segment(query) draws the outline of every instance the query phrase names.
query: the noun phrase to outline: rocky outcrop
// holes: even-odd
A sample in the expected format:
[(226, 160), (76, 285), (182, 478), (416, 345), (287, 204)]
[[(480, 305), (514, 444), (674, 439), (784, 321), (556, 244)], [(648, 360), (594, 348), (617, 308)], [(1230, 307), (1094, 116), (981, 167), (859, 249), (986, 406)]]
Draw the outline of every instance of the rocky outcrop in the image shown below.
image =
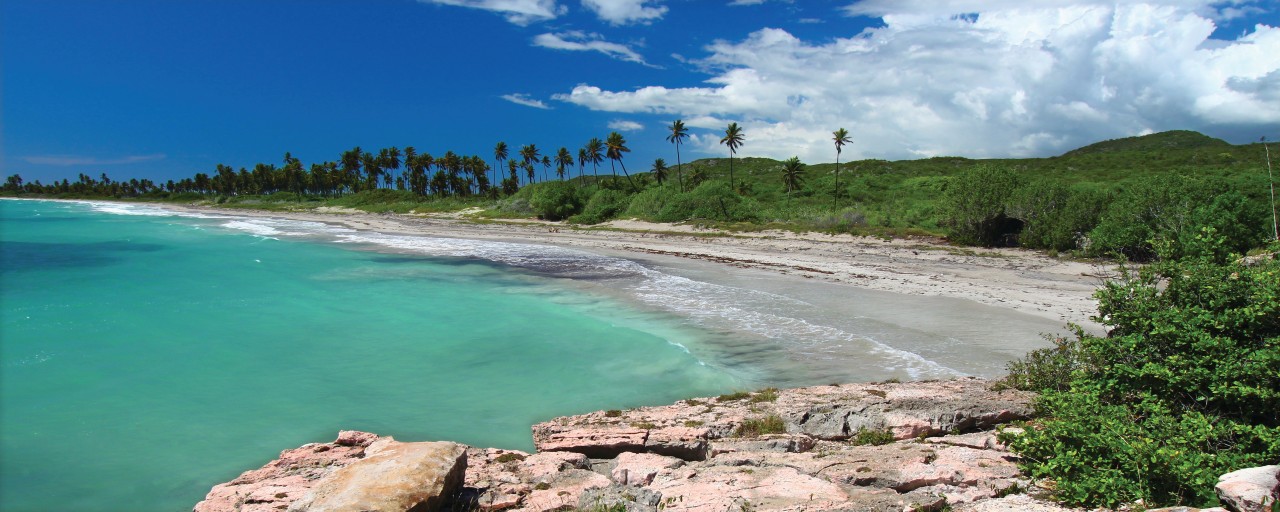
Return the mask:
[(1030, 393), (1012, 390), (992, 391), (985, 380), (959, 379), (950, 381), (883, 384), (851, 384), (744, 393), (713, 398), (684, 400), (673, 405), (621, 411), (605, 411), (548, 421), (533, 426), (534, 443), (538, 451), (572, 451), (598, 458), (611, 458), (625, 452), (647, 452), (669, 455), (692, 461), (706, 459), (713, 440), (730, 438), (746, 424), (773, 417), (782, 423), (784, 432), (814, 440), (842, 441), (866, 432), (889, 433), (896, 441), (965, 431), (988, 430), (999, 424), (1030, 417)]
[(334, 442), (306, 444), (298, 448), (281, 452), (279, 458), (258, 469), (245, 472), (231, 481), (213, 487), (204, 500), (194, 506), (194, 512), (279, 512), (310, 491), (317, 481), (334, 470), (343, 467), (364, 457), (366, 448), (379, 439), (378, 435), (357, 431), (342, 431)]
[(1215, 488), (1221, 502), (1229, 509), (1235, 512), (1270, 512), (1276, 502), (1280, 500), (1280, 465), (1267, 466), (1244, 469), (1222, 475)]
[[(312, 463), (305, 474), (276, 471), (216, 487), (196, 510), (342, 510), (320, 507), (322, 497), (363, 496), (345, 500), (363, 510), (407, 510), (415, 506), (409, 481), (447, 482), (465, 459), (460, 492), (450, 493), (448, 483), (430, 485), (436, 496), (453, 496), (451, 508), (461, 510), (546, 512), (575, 509), (628, 511), (795, 510), (995, 510), (1000, 508), (973, 508), (988, 502), (1008, 502), (1011, 507), (1036, 510), (1010, 500), (1029, 485), (1017, 471), (1016, 460), (995, 438), (994, 425), (1030, 415), (1029, 393), (990, 390), (986, 381), (963, 379), (940, 382), (857, 384), (755, 392), (681, 401), (673, 405), (559, 418), (532, 427), (536, 453), (486, 448), (447, 449), (448, 456), (425, 455), (411, 445), (451, 443), (399, 443), (367, 434), (339, 436), (350, 444), (307, 445), (264, 467), (259, 473), (303, 456), (346, 450), (341, 458)], [(292, 479), (289, 491), (267, 502), (253, 501), (278, 485), (270, 478)], [(384, 489), (384, 467), (394, 463), (402, 468), (395, 473), (401, 483)], [(1047, 511), (1060, 509), (1026, 496), (1019, 499)], [(430, 465), (429, 476), (409, 476)]]
[(288, 507), (289, 512), (334, 512), (399, 511), (434, 512), (458, 493), (466, 466), (465, 446), (449, 442), (431, 442), (401, 443), (385, 437), (371, 444), (366, 450), (364, 458), (337, 469), (320, 479), (308, 493)]

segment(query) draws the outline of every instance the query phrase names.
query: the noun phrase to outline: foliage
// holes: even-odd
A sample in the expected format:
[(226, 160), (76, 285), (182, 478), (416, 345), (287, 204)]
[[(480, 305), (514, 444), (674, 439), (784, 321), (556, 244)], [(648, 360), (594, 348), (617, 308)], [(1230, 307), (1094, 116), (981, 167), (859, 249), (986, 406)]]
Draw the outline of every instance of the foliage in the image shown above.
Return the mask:
[[(1260, 241), (1257, 208), (1252, 208), (1239, 192), (1232, 191), (1222, 180), (1197, 178), (1193, 176), (1165, 175), (1142, 180), (1118, 194), (1103, 214), (1097, 226), (1090, 233), (1090, 251), (1096, 255), (1119, 254), (1133, 260), (1146, 261), (1156, 256), (1156, 244), (1163, 242), (1183, 245), (1194, 240), (1203, 227), (1213, 227), (1228, 238), (1225, 248), (1242, 252)], [(1180, 252), (1175, 248), (1173, 256)]]
[(743, 400), (749, 398), (751, 395), (751, 393), (743, 391), (744, 392), (736, 392), (728, 394), (724, 394), (717, 397), (717, 401), (721, 402)]
[(1002, 244), (1004, 236), (1010, 233), (1010, 218), (1006, 212), (1006, 205), (1020, 184), (1018, 176), (1006, 168), (997, 166), (983, 165), (967, 170), (954, 177), (945, 192), (942, 201), (944, 216), (951, 227), (952, 240), (969, 245), (993, 246)]
[(1075, 249), (1088, 232), (1097, 224), (1099, 215), (1105, 203), (1104, 196), (1090, 189), (1071, 189), (1060, 183), (1044, 179), (1036, 179), (1015, 190), (1010, 197), (1007, 210), (1010, 216), (1022, 221), (1024, 225), (1018, 241), (1024, 247), (1062, 251)]
[(850, 444), (857, 446), (866, 445), (882, 445), (892, 443), (895, 439), (893, 433), (887, 429), (873, 429), (859, 428), (850, 438)]
[[(1183, 243), (1183, 258), (1162, 260), (1107, 284), (1098, 292), (1100, 320), (1112, 328), (1105, 338), (1079, 334), (1077, 343), (1060, 352), (1022, 360), (1016, 385), (1044, 391), (1036, 405), (1045, 418), (1020, 436), (1010, 438), (1011, 446), (1024, 457), (1025, 468), (1032, 477), (1054, 480), (1059, 498), (1068, 504), (1115, 506), (1142, 498), (1147, 504), (1214, 504), (1213, 487), (1218, 475), (1238, 469), (1271, 463), (1280, 458), (1280, 352), (1280, 261), (1270, 255), (1255, 262), (1223, 255), (1226, 240), (1211, 227), (1203, 227), (1192, 243)], [(1280, 243), (1270, 249), (1280, 252)]]
[(651, 187), (633, 196), (626, 212), (627, 216), (650, 220), (658, 218), (661, 211), (679, 192), (669, 187)]
[(786, 425), (785, 420), (776, 414), (769, 414), (762, 417), (757, 417), (745, 419), (734, 432), (734, 435), (738, 437), (754, 437), (769, 434), (778, 434), (786, 432)]
[(758, 204), (755, 200), (743, 197), (733, 191), (723, 182), (713, 181), (704, 183), (691, 191), (673, 196), (663, 207), (654, 220), (662, 222), (677, 222), (694, 219), (733, 222), (759, 220)]
[(623, 191), (608, 189), (601, 189), (593, 194), (581, 213), (570, 218), (571, 222), (583, 224), (597, 224), (611, 219), (627, 209), (631, 199), (630, 195)]
[(543, 219), (557, 221), (565, 219), (582, 211), (584, 204), (583, 198), (577, 187), (565, 181), (549, 181), (525, 187), (531, 189), (529, 202), (534, 211)]

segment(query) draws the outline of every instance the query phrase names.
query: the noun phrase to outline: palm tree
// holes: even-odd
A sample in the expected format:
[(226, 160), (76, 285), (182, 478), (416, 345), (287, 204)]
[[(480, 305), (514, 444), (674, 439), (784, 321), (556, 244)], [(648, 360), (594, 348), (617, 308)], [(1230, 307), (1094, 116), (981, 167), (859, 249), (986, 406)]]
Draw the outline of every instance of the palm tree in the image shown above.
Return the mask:
[(557, 167), (557, 174), (560, 180), (564, 180), (566, 176), (565, 167), (571, 167), (574, 163), (574, 158), (566, 147), (561, 147), (557, 153), (555, 160)]
[(682, 173), (682, 165), (680, 153), (680, 146), (684, 140), (689, 136), (688, 131), (681, 119), (676, 119), (668, 128), (670, 133), (665, 140), (673, 143), (676, 147), (678, 168), (677, 169), (678, 182), (681, 192), (684, 192)]
[(598, 185), (598, 164), (603, 161), (604, 153), (604, 144), (599, 138), (592, 138), (587, 143), (585, 147), (586, 155), (588, 159), (593, 165), (593, 169), (594, 183)]
[(845, 144), (851, 143), (851, 139), (846, 129), (840, 128), (833, 132), (833, 138), (837, 152), (835, 172), (835, 188), (833, 194), (833, 206), (838, 206), (839, 190), (838, 182), (839, 172), (839, 159), (842, 148)]
[(788, 197), (804, 183), (805, 165), (801, 162), (797, 156), (784, 161), (782, 179), (787, 191)]
[[(622, 135), (616, 131), (610, 133), (606, 140), (606, 152), (607, 156), (611, 161), (611, 168), (614, 161), (621, 165), (631, 187), (635, 190), (635, 186), (626, 170), (625, 165), (622, 161), (622, 154), (631, 150), (625, 146), (626, 142)], [(614, 175), (616, 180), (616, 169)]]
[(585, 166), (588, 161), (587, 153), (585, 148), (579, 148), (578, 153), (578, 163), (580, 170), (579, 177), (582, 178), (584, 174)]
[[(540, 156), (539, 151), (534, 144), (529, 144), (522, 147), (520, 151), (520, 155), (524, 164), (528, 165), (528, 169), (532, 169), (532, 165), (538, 163), (540, 160)], [(535, 175), (531, 174), (530, 173), (529, 180), (531, 184), (534, 180)]]
[(502, 161), (507, 159), (509, 154), (507, 144), (501, 140), (495, 145), (494, 152), (495, 163), (494, 170), (494, 182), (498, 183), (497, 173), (502, 164), (501, 163)]
[(666, 178), (668, 169), (663, 158), (657, 158), (654, 162), (651, 171), (653, 174), (654, 178), (658, 183), (661, 186)]
[(548, 180), (547, 174), (549, 171), (552, 162), (549, 156), (544, 155), (541, 160), (544, 168), (544, 181)]
[(724, 136), (719, 143), (729, 146), (731, 158), (730, 161), (730, 186), (732, 190), (734, 186), (733, 167), (733, 158), (736, 153), (736, 149), (742, 145), (745, 137), (737, 123), (733, 122), (728, 125)]

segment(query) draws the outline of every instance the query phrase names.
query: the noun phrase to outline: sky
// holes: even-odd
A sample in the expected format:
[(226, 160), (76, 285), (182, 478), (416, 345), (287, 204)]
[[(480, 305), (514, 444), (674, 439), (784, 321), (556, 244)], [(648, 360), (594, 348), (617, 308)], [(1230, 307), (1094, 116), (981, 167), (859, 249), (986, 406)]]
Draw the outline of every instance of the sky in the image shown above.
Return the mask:
[(666, 138), (671, 120), (682, 119), (692, 133), (680, 150), (684, 160), (728, 155), (719, 141), (728, 122), (740, 123), (746, 136), (739, 156), (798, 157), (809, 164), (835, 161), (831, 131), (844, 127), (852, 136), (840, 159), (908, 159), (947, 155), (977, 158), (1052, 156), (1096, 141), (1175, 129), (1192, 129), (1236, 143), (1280, 139), (1280, 3), (1275, 0), (1152, 0), (1144, 2), (1085, 0), (152, 0), (5, 0), (0, 3), (0, 159), (4, 174), (48, 182), (81, 174), (175, 180), (225, 164), (238, 168), (282, 161), (285, 151), (307, 163), (337, 160), (343, 150), (414, 146), (419, 153), (492, 156), (495, 143), (534, 144), (546, 155), (566, 146), (573, 154), (589, 140), (618, 130), (633, 151), (624, 159), (631, 171), (648, 169), (657, 157), (675, 163), (675, 148)]

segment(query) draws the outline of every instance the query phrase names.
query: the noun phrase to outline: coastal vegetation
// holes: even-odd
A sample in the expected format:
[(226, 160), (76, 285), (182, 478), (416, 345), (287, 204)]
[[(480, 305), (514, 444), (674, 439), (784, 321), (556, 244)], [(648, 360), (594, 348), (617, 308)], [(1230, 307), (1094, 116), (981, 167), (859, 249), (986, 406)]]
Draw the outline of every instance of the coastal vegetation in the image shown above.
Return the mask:
[[(1223, 249), (1244, 252), (1275, 236), (1266, 142), (1236, 146), (1195, 132), (1174, 131), (1097, 143), (1048, 158), (975, 160), (955, 156), (891, 162), (882, 160), (840, 161), (842, 150), (854, 142), (844, 128), (833, 131), (836, 164), (737, 156), (748, 140), (741, 127), (730, 124), (720, 142), (729, 149), (729, 159), (711, 158), (683, 162), (679, 149), (689, 132), (679, 119), (670, 125), (666, 137), (676, 152), (675, 180), (661, 158), (647, 172), (632, 174), (626, 169), (627, 140), (617, 132), (588, 141), (575, 153), (563, 146), (550, 157), (534, 144), (523, 145), (514, 154), (505, 141), (494, 146), (492, 166), (481, 157), (447, 151), (437, 157), (412, 147), (365, 150), (358, 147), (342, 152), (336, 160), (306, 165), (286, 152), (280, 165), (261, 162), (248, 169), (219, 164), (211, 172), (158, 184), (148, 179), (116, 181), (103, 174), (45, 184), (9, 175), (0, 194), (67, 198), (100, 198), (207, 203), (233, 207), (293, 209), (338, 206), (377, 212), (434, 212), (481, 208), (483, 218), (532, 217), (589, 225), (622, 217), (661, 222), (688, 222), (738, 230), (777, 229), (838, 232), (877, 236), (939, 236), (961, 245), (1016, 246), (1091, 257), (1113, 257), (1148, 262), (1159, 255), (1154, 243), (1189, 240), (1209, 226), (1228, 240)], [(598, 166), (608, 159), (610, 173), (602, 177)]]
[(1053, 482), (1057, 498), (1071, 505), (1114, 507), (1141, 500), (1148, 505), (1212, 506), (1217, 500), (1213, 487), (1221, 473), (1280, 461), (1280, 294), (1280, 243), (1273, 243), (1264, 255), (1243, 258), (1225, 234), (1207, 224), (1193, 234), (1162, 239), (1153, 246), (1158, 262), (1125, 271), (1120, 279), (1108, 283), (1096, 293), (1100, 303), (1096, 320), (1110, 329), (1104, 337), (1077, 331), (1075, 339), (1057, 339), (1057, 347), (1036, 351), (1010, 365), (1006, 385), (1041, 393), (1036, 404), (1039, 417), (1019, 435), (1005, 435), (1031, 477)]

